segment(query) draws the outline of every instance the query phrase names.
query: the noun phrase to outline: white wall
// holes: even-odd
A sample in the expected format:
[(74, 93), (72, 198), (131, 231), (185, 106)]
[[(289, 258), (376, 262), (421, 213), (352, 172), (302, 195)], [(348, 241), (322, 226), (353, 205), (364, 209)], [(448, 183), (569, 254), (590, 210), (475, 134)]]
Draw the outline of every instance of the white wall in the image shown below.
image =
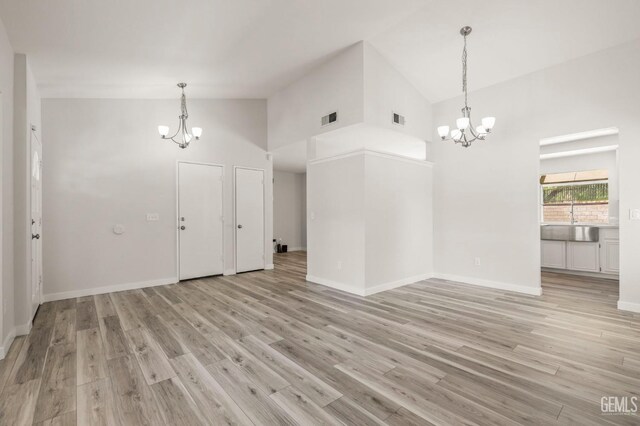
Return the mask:
[[(487, 140), (465, 149), (450, 142), (433, 142), (431, 149), (435, 162), (435, 268), (438, 273), (464, 281), (534, 292), (540, 288), (538, 207), (539, 143), (540, 138), (617, 125), (620, 130), (619, 151), (621, 266), (620, 298), (627, 308), (640, 308), (640, 265), (637, 261), (637, 254), (640, 250), (640, 221), (629, 221), (628, 208), (640, 208), (640, 192), (637, 187), (640, 177), (637, 161), (640, 156), (640, 145), (636, 140), (640, 130), (638, 98), (640, 87), (637, 71), (640, 67), (640, 41), (635, 41), (471, 93), (470, 102), (474, 116), (495, 115), (497, 119), (495, 130)], [(452, 123), (459, 115), (462, 99), (457, 98), (434, 105), (434, 126)], [(474, 257), (481, 257), (481, 266), (474, 266)]]
[(16, 324), (19, 328), (19, 334), (29, 331), (31, 320), (31, 314), (35, 312), (36, 305), (32, 305), (31, 292), (31, 187), (30, 183), (31, 171), (30, 146), (31, 142), (31, 126), (36, 125), (36, 135), (41, 141), (41, 102), (38, 90), (26, 56), (22, 54), (16, 54), (14, 61), (14, 164), (14, 198), (13, 202), (14, 224), (14, 270), (15, 318)]
[[(306, 140), (310, 136), (348, 126), (363, 121), (364, 114), (363, 107), (363, 58), (362, 43), (358, 43), (342, 51), (304, 77), (288, 86), (268, 99), (268, 131), (269, 149), (273, 150), (285, 145)], [(338, 110), (338, 122), (324, 127), (321, 126), (321, 117)]]
[[(427, 100), (367, 42), (360, 42), (348, 48), (302, 78), (269, 98), (268, 102), (269, 120), (269, 150), (276, 151), (282, 157), (287, 155), (295, 157), (295, 153), (281, 150), (285, 146), (301, 142), (313, 137), (318, 141), (318, 156), (329, 156), (361, 149), (377, 150), (424, 160), (425, 154), (425, 140), (430, 138), (432, 109)], [(322, 116), (333, 111), (338, 111), (338, 122), (322, 127), (319, 122)], [(392, 111), (405, 116), (406, 121), (404, 126), (392, 124)]]
[[(364, 121), (368, 124), (400, 132), (407, 136), (425, 141), (431, 138), (432, 121), (432, 106), (410, 82), (405, 78), (372, 46), (368, 43), (363, 43), (364, 55)], [(392, 123), (392, 111), (405, 116), (405, 126), (400, 126)]]
[[(182, 151), (173, 143), (159, 139), (156, 128), (157, 124), (167, 124), (175, 129), (180, 99), (176, 98), (168, 100), (43, 100), (43, 130), (45, 166), (43, 170), (44, 202), (43, 231), (47, 237), (43, 240), (44, 254), (44, 290), (46, 299), (64, 297), (77, 291), (96, 292), (106, 286), (176, 282), (176, 160), (184, 160), (223, 164), (225, 168), (224, 204), (225, 224), (225, 272), (232, 272), (234, 266), (232, 177), (234, 165), (265, 169), (266, 213), (265, 227), (266, 263), (272, 265), (272, 165), (266, 154), (266, 102), (262, 100), (189, 100), (189, 125), (204, 127), (203, 138)], [(146, 222), (146, 213), (160, 213), (160, 222)], [(117, 236), (111, 230), (115, 224), (125, 225), (125, 234)]]
[[(7, 351), (12, 339), (11, 335), (15, 330), (14, 311), (13, 307), (14, 303), (13, 254), (13, 98), (14, 52), (9, 42), (4, 25), (0, 21), (0, 92), (2, 104), (0, 114), (2, 113), (0, 135), (2, 139), (0, 143), (0, 175), (2, 179), (0, 186), (0, 273), (2, 302), (0, 306), (0, 325), (1, 337), (0, 344), (1, 352)], [(4, 353), (0, 353), (0, 357), (4, 357)]]
[(274, 221), (273, 230), (273, 239), (282, 239), (282, 244), (288, 244), (288, 251), (301, 250), (306, 250), (306, 173), (296, 173), (274, 170), (273, 196), (273, 217)]
[(403, 281), (412, 282), (432, 277), (433, 269), (433, 242), (432, 165), (428, 163), (369, 153), (365, 158), (365, 212), (366, 232), (365, 239), (366, 289), (373, 289), (379, 286)]
[(353, 293), (363, 295), (369, 294), (428, 278), (432, 275), (432, 235), (431, 165), (425, 162), (364, 150), (332, 158), (310, 161), (308, 168), (308, 280)]
[(357, 155), (326, 161), (318, 161), (310, 163), (307, 170), (307, 276), (316, 282), (331, 283), (342, 286), (345, 291), (357, 292), (365, 286), (365, 225), (364, 216), (365, 212), (364, 155)]

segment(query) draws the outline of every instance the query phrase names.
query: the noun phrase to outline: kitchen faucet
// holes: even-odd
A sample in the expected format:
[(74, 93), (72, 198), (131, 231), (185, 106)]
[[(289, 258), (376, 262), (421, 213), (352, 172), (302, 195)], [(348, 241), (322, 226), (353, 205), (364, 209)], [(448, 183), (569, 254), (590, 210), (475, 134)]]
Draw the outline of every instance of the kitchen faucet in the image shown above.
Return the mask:
[(574, 210), (574, 202), (572, 199), (571, 204), (570, 214), (571, 216), (571, 223), (572, 225), (576, 223), (578, 221), (575, 219)]

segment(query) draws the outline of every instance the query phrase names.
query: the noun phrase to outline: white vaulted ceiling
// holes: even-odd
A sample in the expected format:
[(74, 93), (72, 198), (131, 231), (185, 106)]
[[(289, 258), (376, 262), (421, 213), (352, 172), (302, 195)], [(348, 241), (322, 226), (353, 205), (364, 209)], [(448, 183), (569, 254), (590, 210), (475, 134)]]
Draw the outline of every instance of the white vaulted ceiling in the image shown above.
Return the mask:
[(188, 97), (237, 98), (265, 98), (297, 78), (334, 53), (360, 40), (372, 37), (381, 30), (393, 26), (425, 5), (422, 0), (55, 0), (0, 0), (0, 14), (16, 51), (28, 55), (34, 74), (44, 97), (176, 97), (175, 82), (188, 81)]
[(471, 90), (491, 85), (640, 37), (640, 1), (635, 0), (183, 0), (0, 0), (0, 14), (16, 52), (27, 54), (43, 97), (176, 97), (175, 83), (181, 80), (189, 82), (187, 92), (190, 97), (239, 98), (266, 98), (342, 49), (361, 40), (368, 40), (433, 103), (460, 94), (461, 25), (470, 25), (475, 29), (469, 39), (469, 81)]
[(640, 38), (640, 0), (445, 0), (431, 2), (406, 20), (369, 40), (381, 53), (433, 103), (461, 94), (461, 56), (463, 39), (459, 32), (461, 26), (469, 25), (474, 29), (468, 40), (468, 78), (470, 91), (495, 84), (626, 42)]

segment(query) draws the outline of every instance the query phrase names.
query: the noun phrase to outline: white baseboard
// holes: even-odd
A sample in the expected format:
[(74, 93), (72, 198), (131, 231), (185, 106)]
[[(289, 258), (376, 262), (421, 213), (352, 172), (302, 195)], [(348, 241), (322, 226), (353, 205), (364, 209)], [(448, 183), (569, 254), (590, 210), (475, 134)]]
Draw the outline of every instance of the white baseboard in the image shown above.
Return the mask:
[(427, 273), (423, 274), (414, 276), (391, 282), (380, 284), (369, 288), (365, 288), (365, 295), (370, 295), (384, 291), (390, 290), (410, 284), (429, 279), (433, 277), (433, 273)]
[(16, 336), (16, 331), (14, 327), (8, 334), (5, 338), (0, 347), (0, 360), (4, 359), (8, 352)]
[(306, 251), (306, 247), (298, 246), (294, 247), (288, 247), (288, 252), (299, 251)]
[(224, 271), (223, 274), (225, 276), (231, 275), (235, 275), (236, 273), (235, 269), (228, 269)]
[(361, 296), (366, 296), (381, 292), (386, 291), (417, 282), (431, 278), (433, 274), (429, 273), (410, 277), (386, 283), (379, 284), (375, 286), (367, 288), (351, 285), (309, 275), (306, 276), (306, 280), (318, 284)]
[(640, 313), (640, 303), (628, 302), (624, 302), (626, 301), (619, 300), (617, 304), (617, 308), (620, 310), (628, 311), (633, 312)]
[(364, 288), (356, 286), (349, 284), (342, 283), (310, 275), (306, 275), (306, 281), (307, 281), (322, 285), (349, 293), (354, 294), (361, 296), (365, 296)]
[(273, 270), (274, 268), (274, 264), (269, 264), (265, 266), (265, 270)]
[(521, 293), (538, 296), (542, 295), (542, 291), (541, 287), (533, 287), (514, 284), (488, 280), (480, 279), (474, 277), (470, 277), (447, 274), (439, 273), (434, 273), (432, 277), (445, 280), (491, 288), (495, 289), (511, 291)]
[(144, 288), (177, 283), (179, 281), (177, 277), (166, 278), (146, 281), (129, 283), (85, 289), (48, 294), (44, 294), (44, 301), (47, 302), (94, 295), (109, 293), (114, 292)]
[(32, 321), (28, 322), (28, 323), (16, 326), (15, 331), (15, 335), (17, 336), (28, 335), (31, 330), (32, 326)]

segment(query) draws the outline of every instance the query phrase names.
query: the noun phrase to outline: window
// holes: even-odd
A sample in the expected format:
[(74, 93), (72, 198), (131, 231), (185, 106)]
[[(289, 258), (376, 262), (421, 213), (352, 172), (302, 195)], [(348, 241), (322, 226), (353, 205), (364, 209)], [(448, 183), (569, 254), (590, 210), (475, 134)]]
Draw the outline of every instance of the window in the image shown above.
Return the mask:
[(607, 169), (542, 175), (540, 180), (541, 188), (542, 219), (543, 223), (572, 223), (605, 224), (609, 222), (608, 177)]

